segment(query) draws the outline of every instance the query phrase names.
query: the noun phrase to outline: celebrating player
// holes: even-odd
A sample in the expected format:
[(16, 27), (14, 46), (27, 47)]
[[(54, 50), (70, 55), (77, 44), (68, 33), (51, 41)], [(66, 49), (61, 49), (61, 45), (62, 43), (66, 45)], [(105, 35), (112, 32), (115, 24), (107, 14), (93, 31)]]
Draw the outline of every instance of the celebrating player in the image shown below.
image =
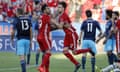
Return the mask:
[(58, 14), (57, 18), (56, 18), (59, 24), (56, 26), (60, 29), (63, 29), (65, 33), (64, 44), (63, 52), (66, 57), (75, 65), (75, 69), (74, 72), (77, 72), (80, 67), (80, 65), (78, 61), (73, 57), (69, 51), (70, 50), (72, 50), (73, 54), (77, 55), (78, 54), (88, 52), (92, 50), (88, 49), (83, 49), (77, 50), (77, 44), (78, 36), (76, 32), (75, 27), (74, 29), (72, 25), (71, 24), (71, 22), (69, 17), (65, 12), (66, 6), (67, 6), (65, 2), (61, 1), (63, 2), (59, 2), (58, 5)]
[(22, 72), (26, 72), (26, 62), (25, 57), (29, 52), (30, 47), (31, 49), (31, 45), (32, 33), (31, 22), (28, 17), (24, 16), (24, 12), (22, 8), (18, 8), (17, 10), (17, 14), (18, 16), (13, 23), (13, 29), (11, 35), (11, 37), (12, 43), (14, 38), (15, 32), (17, 32), (17, 40), (18, 38), (17, 43), (17, 50), (16, 48), (17, 52), (17, 56), (18, 54), (20, 58), (21, 69), (22, 67)]
[(38, 69), (40, 72), (49, 72), (49, 62), (51, 54), (51, 47), (52, 49), (51, 44), (51, 38), (50, 34), (51, 28), (51, 23), (50, 25), (51, 22), (50, 11), (49, 7), (45, 4), (44, 4), (41, 9), (41, 10), (43, 13), (39, 20), (39, 29), (37, 39), (41, 50), (44, 54), (42, 60), (42, 62)]

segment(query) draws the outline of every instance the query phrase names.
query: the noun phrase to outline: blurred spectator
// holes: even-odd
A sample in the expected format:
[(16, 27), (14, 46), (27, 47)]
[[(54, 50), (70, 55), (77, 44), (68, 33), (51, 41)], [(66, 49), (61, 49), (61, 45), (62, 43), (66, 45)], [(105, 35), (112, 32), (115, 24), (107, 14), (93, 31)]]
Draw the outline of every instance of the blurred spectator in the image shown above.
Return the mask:
[(3, 21), (4, 20), (3, 13), (3, 9), (1, 5), (0, 8), (0, 21)]

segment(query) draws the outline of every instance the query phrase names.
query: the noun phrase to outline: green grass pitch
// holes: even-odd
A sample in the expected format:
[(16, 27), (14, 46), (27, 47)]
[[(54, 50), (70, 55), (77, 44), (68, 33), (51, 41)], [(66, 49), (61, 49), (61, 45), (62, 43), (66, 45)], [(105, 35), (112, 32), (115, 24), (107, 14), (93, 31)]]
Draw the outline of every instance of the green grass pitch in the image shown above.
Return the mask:
[[(19, 57), (14, 54), (16, 53), (8, 52), (0, 52), (0, 72), (21, 72), (21, 70), (20, 66)], [(74, 68), (74, 65), (61, 53), (56, 53), (58, 54), (53, 54), (51, 57), (50, 62), (51, 60), (50, 67), (50, 72), (73, 72)], [(105, 68), (103, 67), (107, 66), (108, 62), (107, 63), (107, 58), (105, 54), (98, 54), (100, 55), (96, 55), (96, 65), (98, 68), (98, 69), (101, 68)], [(35, 53), (31, 53), (31, 56), (30, 67), (27, 68), (27, 72), (38, 72), (37, 69), (37, 67), (35, 67)], [(90, 57), (88, 54), (87, 58), (87, 62), (86, 66), (87, 72), (91, 72), (91, 66)], [(74, 57), (77, 59), (80, 63), (81, 61), (81, 55), (78, 55)], [(41, 61), (41, 57), (40, 55), (40, 59), (39, 64)], [(81, 68), (80, 67), (79, 72), (81, 72)], [(97, 70), (96, 70), (96, 72), (100, 72)]]

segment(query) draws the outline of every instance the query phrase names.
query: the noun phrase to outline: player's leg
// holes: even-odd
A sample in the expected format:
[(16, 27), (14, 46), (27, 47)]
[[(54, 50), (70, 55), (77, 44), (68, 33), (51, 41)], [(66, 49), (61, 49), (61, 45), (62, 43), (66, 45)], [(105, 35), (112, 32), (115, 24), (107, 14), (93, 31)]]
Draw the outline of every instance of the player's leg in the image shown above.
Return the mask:
[(72, 38), (71, 40), (72, 36), (70, 35), (65, 35), (64, 41), (64, 45), (63, 52), (66, 57), (76, 66), (74, 67), (80, 67), (80, 66), (79, 62), (75, 59), (69, 51), (69, 49), (73, 47), (74, 44), (72, 42)]
[[(85, 69), (86, 61), (86, 54), (83, 54), (82, 59), (81, 63), (82, 61), (82, 72), (86, 72), (86, 67)], [(82, 45), (82, 49), (85, 49), (89, 47), (88, 44), (88, 40), (83, 40)]]
[(20, 40), (18, 40), (17, 43), (17, 55), (19, 55), (20, 59), (20, 61), (22, 72), (26, 72), (26, 64), (25, 55), (24, 57), (25, 53), (25, 48), (24, 50), (25, 46), (24, 48), (25, 41), (22, 39)]
[(75, 71), (73, 72), (78, 72), (76, 71), (80, 68), (80, 64), (79, 63), (73, 56), (69, 51), (69, 48), (68, 47), (64, 47), (63, 52), (66, 57), (75, 65)]
[[(39, 70), (40, 72), (44, 72), (46, 68), (46, 66), (50, 59), (51, 53), (50, 51), (51, 47), (51, 41), (48, 39), (43, 39), (45, 40), (41, 40), (39, 41), (38, 39), (38, 43), (40, 44), (40, 48), (43, 53), (44, 51), (44, 53), (41, 65), (39, 66)], [(47, 41), (46, 42), (46, 40), (47, 40)], [(49, 64), (48, 63), (48, 65), (49, 65)], [(49, 69), (48, 68), (48, 70), (49, 70)]]
[(38, 43), (36, 41), (36, 57), (35, 55), (36, 62), (36, 66), (38, 66), (38, 63), (40, 55), (40, 47)]
[(113, 64), (115, 56), (114, 52), (113, 54), (113, 49), (115, 45), (114, 41), (112, 39), (108, 39), (105, 45), (105, 50), (107, 53), (108, 58), (108, 62), (110, 65)]
[(91, 51), (90, 48), (82, 49), (77, 50), (79, 49), (77, 49), (78, 41), (78, 36), (76, 32), (74, 32), (71, 37), (72, 45), (73, 43), (72, 50), (73, 54), (76, 55), (83, 53), (90, 52)]
[(120, 31), (118, 31), (116, 35), (116, 52), (119, 53), (120, 53)]
[(92, 72), (95, 72), (95, 65), (96, 61), (95, 54), (97, 53), (96, 46), (95, 42), (91, 40), (89, 42), (89, 46), (94, 54), (91, 56), (91, 62)]
[(27, 65), (31, 64), (30, 63), (31, 51), (29, 47), (29, 53), (27, 55)]

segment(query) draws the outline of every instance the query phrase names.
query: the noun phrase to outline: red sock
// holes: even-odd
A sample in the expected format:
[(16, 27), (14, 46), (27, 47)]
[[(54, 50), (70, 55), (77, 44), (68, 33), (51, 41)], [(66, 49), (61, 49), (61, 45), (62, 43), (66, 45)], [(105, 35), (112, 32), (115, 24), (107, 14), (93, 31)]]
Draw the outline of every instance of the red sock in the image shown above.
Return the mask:
[(50, 60), (48, 60), (48, 61), (45, 67), (46, 67), (46, 71), (44, 72), (49, 72), (49, 68)]
[(41, 67), (42, 66), (43, 67), (44, 65), (45, 67), (50, 58), (51, 54), (50, 53), (46, 53), (43, 58), (42, 61)]
[(81, 49), (74, 51), (77, 53), (75, 54), (85, 53), (90, 51), (89, 47), (88, 49)]
[(68, 52), (63, 54), (70, 60), (70, 61), (76, 65), (80, 63), (79, 62), (75, 60), (75, 58)]

